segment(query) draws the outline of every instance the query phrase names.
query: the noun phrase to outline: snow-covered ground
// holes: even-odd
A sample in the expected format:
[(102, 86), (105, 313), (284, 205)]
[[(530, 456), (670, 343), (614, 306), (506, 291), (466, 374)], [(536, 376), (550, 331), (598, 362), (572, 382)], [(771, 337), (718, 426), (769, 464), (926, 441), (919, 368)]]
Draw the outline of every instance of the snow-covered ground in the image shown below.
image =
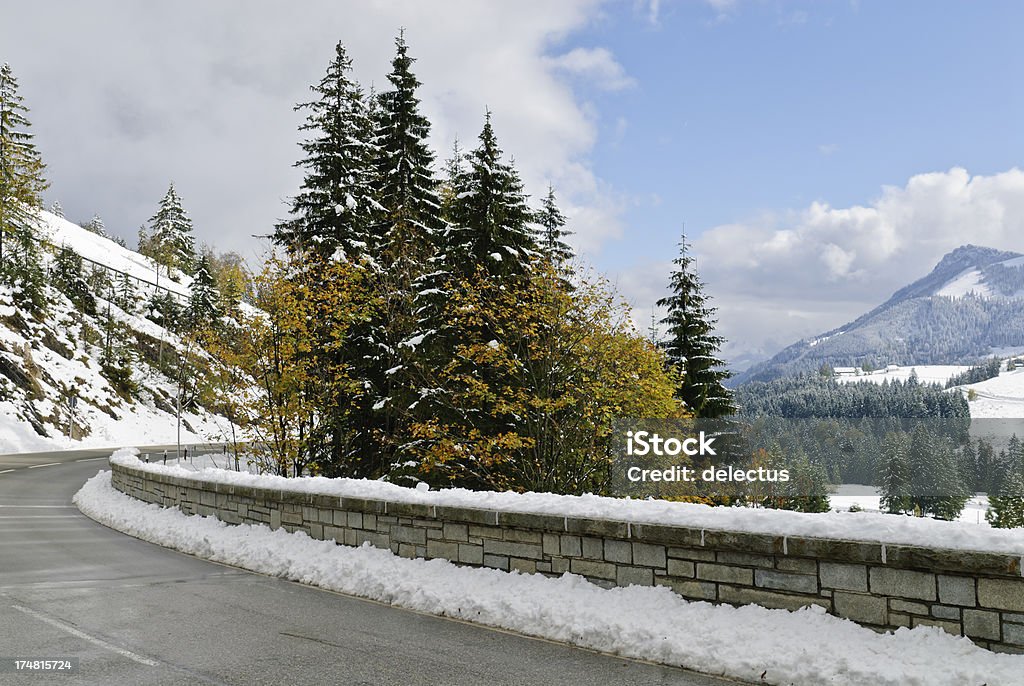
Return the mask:
[(75, 495), (75, 503), (89, 517), (128, 534), (210, 560), (419, 611), (466, 620), (614, 654), (667, 664), (759, 683), (813, 686), (828, 684), (870, 684), (878, 686), (960, 686), (966, 684), (1019, 685), (1024, 671), (1024, 656), (994, 654), (931, 626), (880, 634), (812, 607), (793, 612), (748, 606), (738, 608), (686, 601), (663, 587), (599, 588), (578, 575), (566, 574), (558, 578), (456, 566), (444, 560), (409, 560), (372, 547), (349, 548), (260, 525), (227, 526), (214, 518), (199, 517), (137, 501), (113, 489), (109, 472), (100, 472)]
[(882, 369), (871, 372), (862, 372), (856, 375), (845, 375), (837, 376), (836, 380), (841, 383), (855, 383), (864, 381), (881, 384), (886, 381), (897, 381), (906, 382), (910, 377), (912, 372), (916, 372), (918, 379), (921, 383), (936, 383), (944, 385), (950, 378), (957, 374), (968, 370), (970, 366), (948, 365), (916, 365), (914, 366), (897, 367), (893, 369)]
[(972, 418), (1024, 418), (1024, 367), (1009, 371), (1004, 371), (997, 377), (981, 382), (961, 387), (966, 395), (972, 389), (977, 398), (969, 403)]
[[(873, 512), (881, 512), (880, 497), (878, 489), (872, 486), (852, 484), (839, 485), (837, 493), (829, 495), (831, 508), (836, 511), (847, 512), (855, 505), (864, 511)], [(981, 495), (970, 498), (957, 521), (990, 527), (985, 518), (989, 505), (987, 496)]]
[(158, 473), (187, 478), (200, 478), (207, 482), (296, 491), (300, 492), (442, 506), (451, 506), (632, 522), (665, 524), (705, 529), (743, 531), (781, 536), (797, 536), (1010, 553), (1019, 556), (1024, 549), (1024, 529), (994, 529), (969, 522), (947, 522), (926, 518), (904, 517), (874, 512), (833, 512), (819, 514), (735, 507), (718, 507), (658, 500), (634, 500), (591, 495), (571, 496), (542, 493), (482, 492), (461, 489), (427, 490), (425, 484), (413, 489), (373, 480), (314, 477), (290, 478), (213, 469), (142, 463), (131, 449), (116, 452), (110, 462)]

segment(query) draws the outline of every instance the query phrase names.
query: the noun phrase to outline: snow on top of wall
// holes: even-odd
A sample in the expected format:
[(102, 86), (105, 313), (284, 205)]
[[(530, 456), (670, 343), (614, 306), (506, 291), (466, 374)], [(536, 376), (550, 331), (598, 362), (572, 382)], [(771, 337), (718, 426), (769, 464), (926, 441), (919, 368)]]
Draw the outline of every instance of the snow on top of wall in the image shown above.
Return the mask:
[(124, 449), (113, 454), (110, 463), (163, 475), (222, 484), (286, 490), (296, 492), (440, 506), (449, 506), (541, 514), (588, 519), (603, 519), (639, 523), (653, 523), (693, 528), (749, 532), (779, 536), (806, 537), (995, 552), (1024, 555), (1024, 530), (986, 529), (973, 524), (866, 512), (836, 512), (816, 514), (738, 507), (719, 507), (655, 500), (632, 500), (590, 495), (572, 496), (543, 493), (479, 492), (462, 489), (431, 491), (406, 488), (380, 481), (341, 478), (309, 477), (291, 478), (208, 469), (197, 472), (180, 467), (145, 463), (139, 460), (135, 449)]

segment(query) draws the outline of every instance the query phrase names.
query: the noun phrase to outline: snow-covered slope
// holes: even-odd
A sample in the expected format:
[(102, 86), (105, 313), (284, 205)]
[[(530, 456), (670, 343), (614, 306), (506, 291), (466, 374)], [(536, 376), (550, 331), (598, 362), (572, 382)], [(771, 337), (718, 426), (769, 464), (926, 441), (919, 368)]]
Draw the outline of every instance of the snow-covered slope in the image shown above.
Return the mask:
[(789, 346), (764, 363), (753, 366), (733, 379), (733, 386), (750, 381), (763, 381), (798, 372), (815, 371), (825, 364), (835, 367), (871, 364), (879, 368), (893, 363), (903, 367), (929, 365), (971, 365), (1003, 348), (1024, 347), (1024, 255), (971, 245), (965, 245), (945, 255), (930, 273), (897, 291), (885, 302), (850, 323)]
[(1004, 371), (997, 377), (962, 387), (962, 392), (969, 397), (975, 397), (969, 403), (972, 418), (997, 418), (1001, 419), (1024, 418), (1024, 367), (1008, 371)]
[(118, 271), (126, 273), (145, 282), (158, 283), (161, 287), (187, 297), (191, 278), (177, 270), (172, 270), (172, 278), (168, 278), (166, 267), (161, 267), (158, 274), (154, 263), (151, 259), (118, 244), (112, 240), (90, 232), (63, 218), (44, 211), (42, 215), (43, 223), (43, 237), (56, 247), (66, 246), (84, 258)]
[[(74, 446), (117, 446), (150, 442), (173, 442), (178, 432), (174, 404), (177, 392), (175, 382), (155, 369), (155, 361), (161, 346), (167, 355), (180, 340), (173, 333), (144, 317), (144, 304), (154, 292), (157, 275), (153, 263), (141, 255), (44, 211), (41, 240), (58, 247), (65, 246), (86, 258), (132, 276), (137, 295), (126, 310), (105, 299), (106, 293), (94, 293), (97, 305), (94, 316), (82, 312), (57, 288), (48, 287), (49, 308), (41, 319), (30, 315), (10, 288), (0, 287), (0, 454)], [(106, 332), (115, 326), (120, 333), (130, 373), (130, 384), (119, 383), (100, 367)], [(215, 417), (184, 412), (182, 439), (187, 442), (215, 440), (230, 428)], [(179, 274), (175, 283), (161, 268), (160, 285), (185, 297), (190, 279)], [(86, 262), (83, 269), (87, 276), (94, 266)], [(77, 397), (73, 411), (69, 398)], [(106, 326), (108, 311), (113, 325)]]

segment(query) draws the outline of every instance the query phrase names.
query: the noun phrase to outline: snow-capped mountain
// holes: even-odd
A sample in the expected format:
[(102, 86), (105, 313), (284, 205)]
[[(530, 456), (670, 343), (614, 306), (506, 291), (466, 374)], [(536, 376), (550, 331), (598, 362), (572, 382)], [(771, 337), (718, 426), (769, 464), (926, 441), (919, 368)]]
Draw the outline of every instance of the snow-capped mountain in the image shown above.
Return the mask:
[(766, 380), (791, 373), (816, 369), (825, 364), (832, 366), (943, 364), (970, 364), (992, 354), (1007, 354), (1024, 349), (1024, 255), (966, 244), (945, 255), (929, 274), (899, 290), (887, 301), (850, 323), (787, 347), (767, 361), (753, 366), (735, 377), (734, 386), (752, 380)]

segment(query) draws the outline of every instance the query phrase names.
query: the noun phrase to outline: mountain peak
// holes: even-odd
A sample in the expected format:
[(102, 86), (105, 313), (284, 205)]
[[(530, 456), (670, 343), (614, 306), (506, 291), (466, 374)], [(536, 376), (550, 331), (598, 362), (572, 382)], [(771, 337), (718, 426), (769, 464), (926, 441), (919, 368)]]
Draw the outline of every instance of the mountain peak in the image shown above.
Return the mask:
[(948, 272), (953, 270), (960, 271), (974, 267), (981, 267), (1022, 256), (1018, 253), (1003, 251), (988, 247), (965, 244), (944, 255), (931, 273), (942, 272)]

